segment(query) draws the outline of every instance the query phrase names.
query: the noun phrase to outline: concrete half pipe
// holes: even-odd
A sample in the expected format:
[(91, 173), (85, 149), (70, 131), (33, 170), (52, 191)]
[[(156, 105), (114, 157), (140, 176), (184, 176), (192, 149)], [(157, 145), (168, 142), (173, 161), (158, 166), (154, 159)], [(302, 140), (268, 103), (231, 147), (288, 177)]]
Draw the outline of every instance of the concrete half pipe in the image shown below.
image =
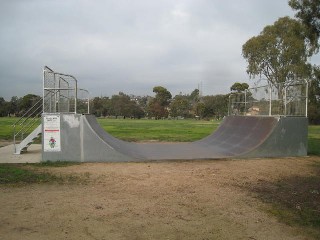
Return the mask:
[[(241, 158), (270, 157), (301, 156), (307, 155), (307, 130), (308, 122), (306, 117), (274, 117), (240, 116), (229, 116), (224, 119), (217, 130), (207, 137), (198, 141), (187, 143), (174, 143), (170, 144), (162, 143), (136, 143), (126, 142), (116, 138), (104, 131), (98, 123), (93, 115), (65, 114), (60, 114), (61, 138), (61, 151), (57, 152), (43, 151), (42, 158), (43, 161), (59, 161), (104, 162), (138, 161), (161, 160), (185, 160), (208, 159)], [(48, 143), (43, 142), (43, 146)]]

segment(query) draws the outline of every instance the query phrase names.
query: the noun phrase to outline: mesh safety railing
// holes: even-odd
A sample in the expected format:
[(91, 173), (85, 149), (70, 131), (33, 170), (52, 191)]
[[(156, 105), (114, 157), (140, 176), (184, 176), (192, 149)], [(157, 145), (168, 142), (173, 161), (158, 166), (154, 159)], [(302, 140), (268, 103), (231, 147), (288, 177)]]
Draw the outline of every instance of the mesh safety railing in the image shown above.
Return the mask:
[(242, 92), (231, 93), (229, 97), (229, 107), (228, 111), (229, 115), (266, 115), (270, 116), (274, 115), (287, 116), (307, 116), (308, 92), (308, 81), (297, 81), (297, 82), (277, 84), (278, 85), (267, 85), (250, 88)]
[(45, 66), (43, 76), (43, 113), (55, 113), (59, 112), (72, 113), (77, 113), (77, 80), (73, 76), (59, 73), (55, 72), (49, 68)]
[(78, 85), (77, 80), (74, 76), (66, 74), (55, 72), (53, 70), (46, 66), (43, 72), (43, 113), (89, 113), (89, 92), (84, 89), (78, 89)]

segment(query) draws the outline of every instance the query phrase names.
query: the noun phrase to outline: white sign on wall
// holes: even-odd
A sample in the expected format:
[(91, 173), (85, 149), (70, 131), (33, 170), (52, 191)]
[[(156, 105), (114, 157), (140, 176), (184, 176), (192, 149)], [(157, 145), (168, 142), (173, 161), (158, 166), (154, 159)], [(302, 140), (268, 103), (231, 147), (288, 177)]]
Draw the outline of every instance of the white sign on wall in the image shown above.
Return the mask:
[(45, 115), (43, 121), (44, 126), (43, 127), (43, 144), (44, 144), (43, 148), (45, 152), (54, 152), (61, 151), (61, 147), (60, 128), (60, 115)]

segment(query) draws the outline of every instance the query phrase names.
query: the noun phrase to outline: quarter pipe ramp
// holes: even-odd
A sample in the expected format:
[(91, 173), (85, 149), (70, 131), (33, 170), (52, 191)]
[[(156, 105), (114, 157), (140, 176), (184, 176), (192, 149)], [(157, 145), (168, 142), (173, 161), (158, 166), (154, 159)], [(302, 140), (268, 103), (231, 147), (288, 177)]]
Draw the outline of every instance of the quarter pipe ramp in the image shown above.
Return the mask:
[[(308, 123), (306, 117), (268, 117), (246, 116), (229, 116), (224, 119), (217, 130), (207, 137), (198, 141), (187, 143), (136, 143), (126, 142), (116, 138), (104, 131), (98, 123), (93, 115), (65, 114), (60, 114), (61, 138), (61, 151), (57, 152), (43, 151), (43, 161), (58, 161), (105, 162), (138, 161), (163, 160), (185, 160), (208, 159), (243, 158), (270, 157), (299, 156), (303, 156), (307, 155), (307, 129)], [(43, 146), (48, 143), (43, 142)]]

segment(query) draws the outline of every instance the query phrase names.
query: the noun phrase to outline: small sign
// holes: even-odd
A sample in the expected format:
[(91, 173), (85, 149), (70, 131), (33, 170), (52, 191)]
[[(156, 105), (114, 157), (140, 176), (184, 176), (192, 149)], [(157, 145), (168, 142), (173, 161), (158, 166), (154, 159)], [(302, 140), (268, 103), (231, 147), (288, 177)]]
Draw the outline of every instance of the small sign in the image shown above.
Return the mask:
[(44, 126), (43, 127), (43, 141), (44, 147), (43, 145), (44, 152), (56, 152), (61, 151), (60, 127), (60, 115), (45, 115), (43, 121)]

